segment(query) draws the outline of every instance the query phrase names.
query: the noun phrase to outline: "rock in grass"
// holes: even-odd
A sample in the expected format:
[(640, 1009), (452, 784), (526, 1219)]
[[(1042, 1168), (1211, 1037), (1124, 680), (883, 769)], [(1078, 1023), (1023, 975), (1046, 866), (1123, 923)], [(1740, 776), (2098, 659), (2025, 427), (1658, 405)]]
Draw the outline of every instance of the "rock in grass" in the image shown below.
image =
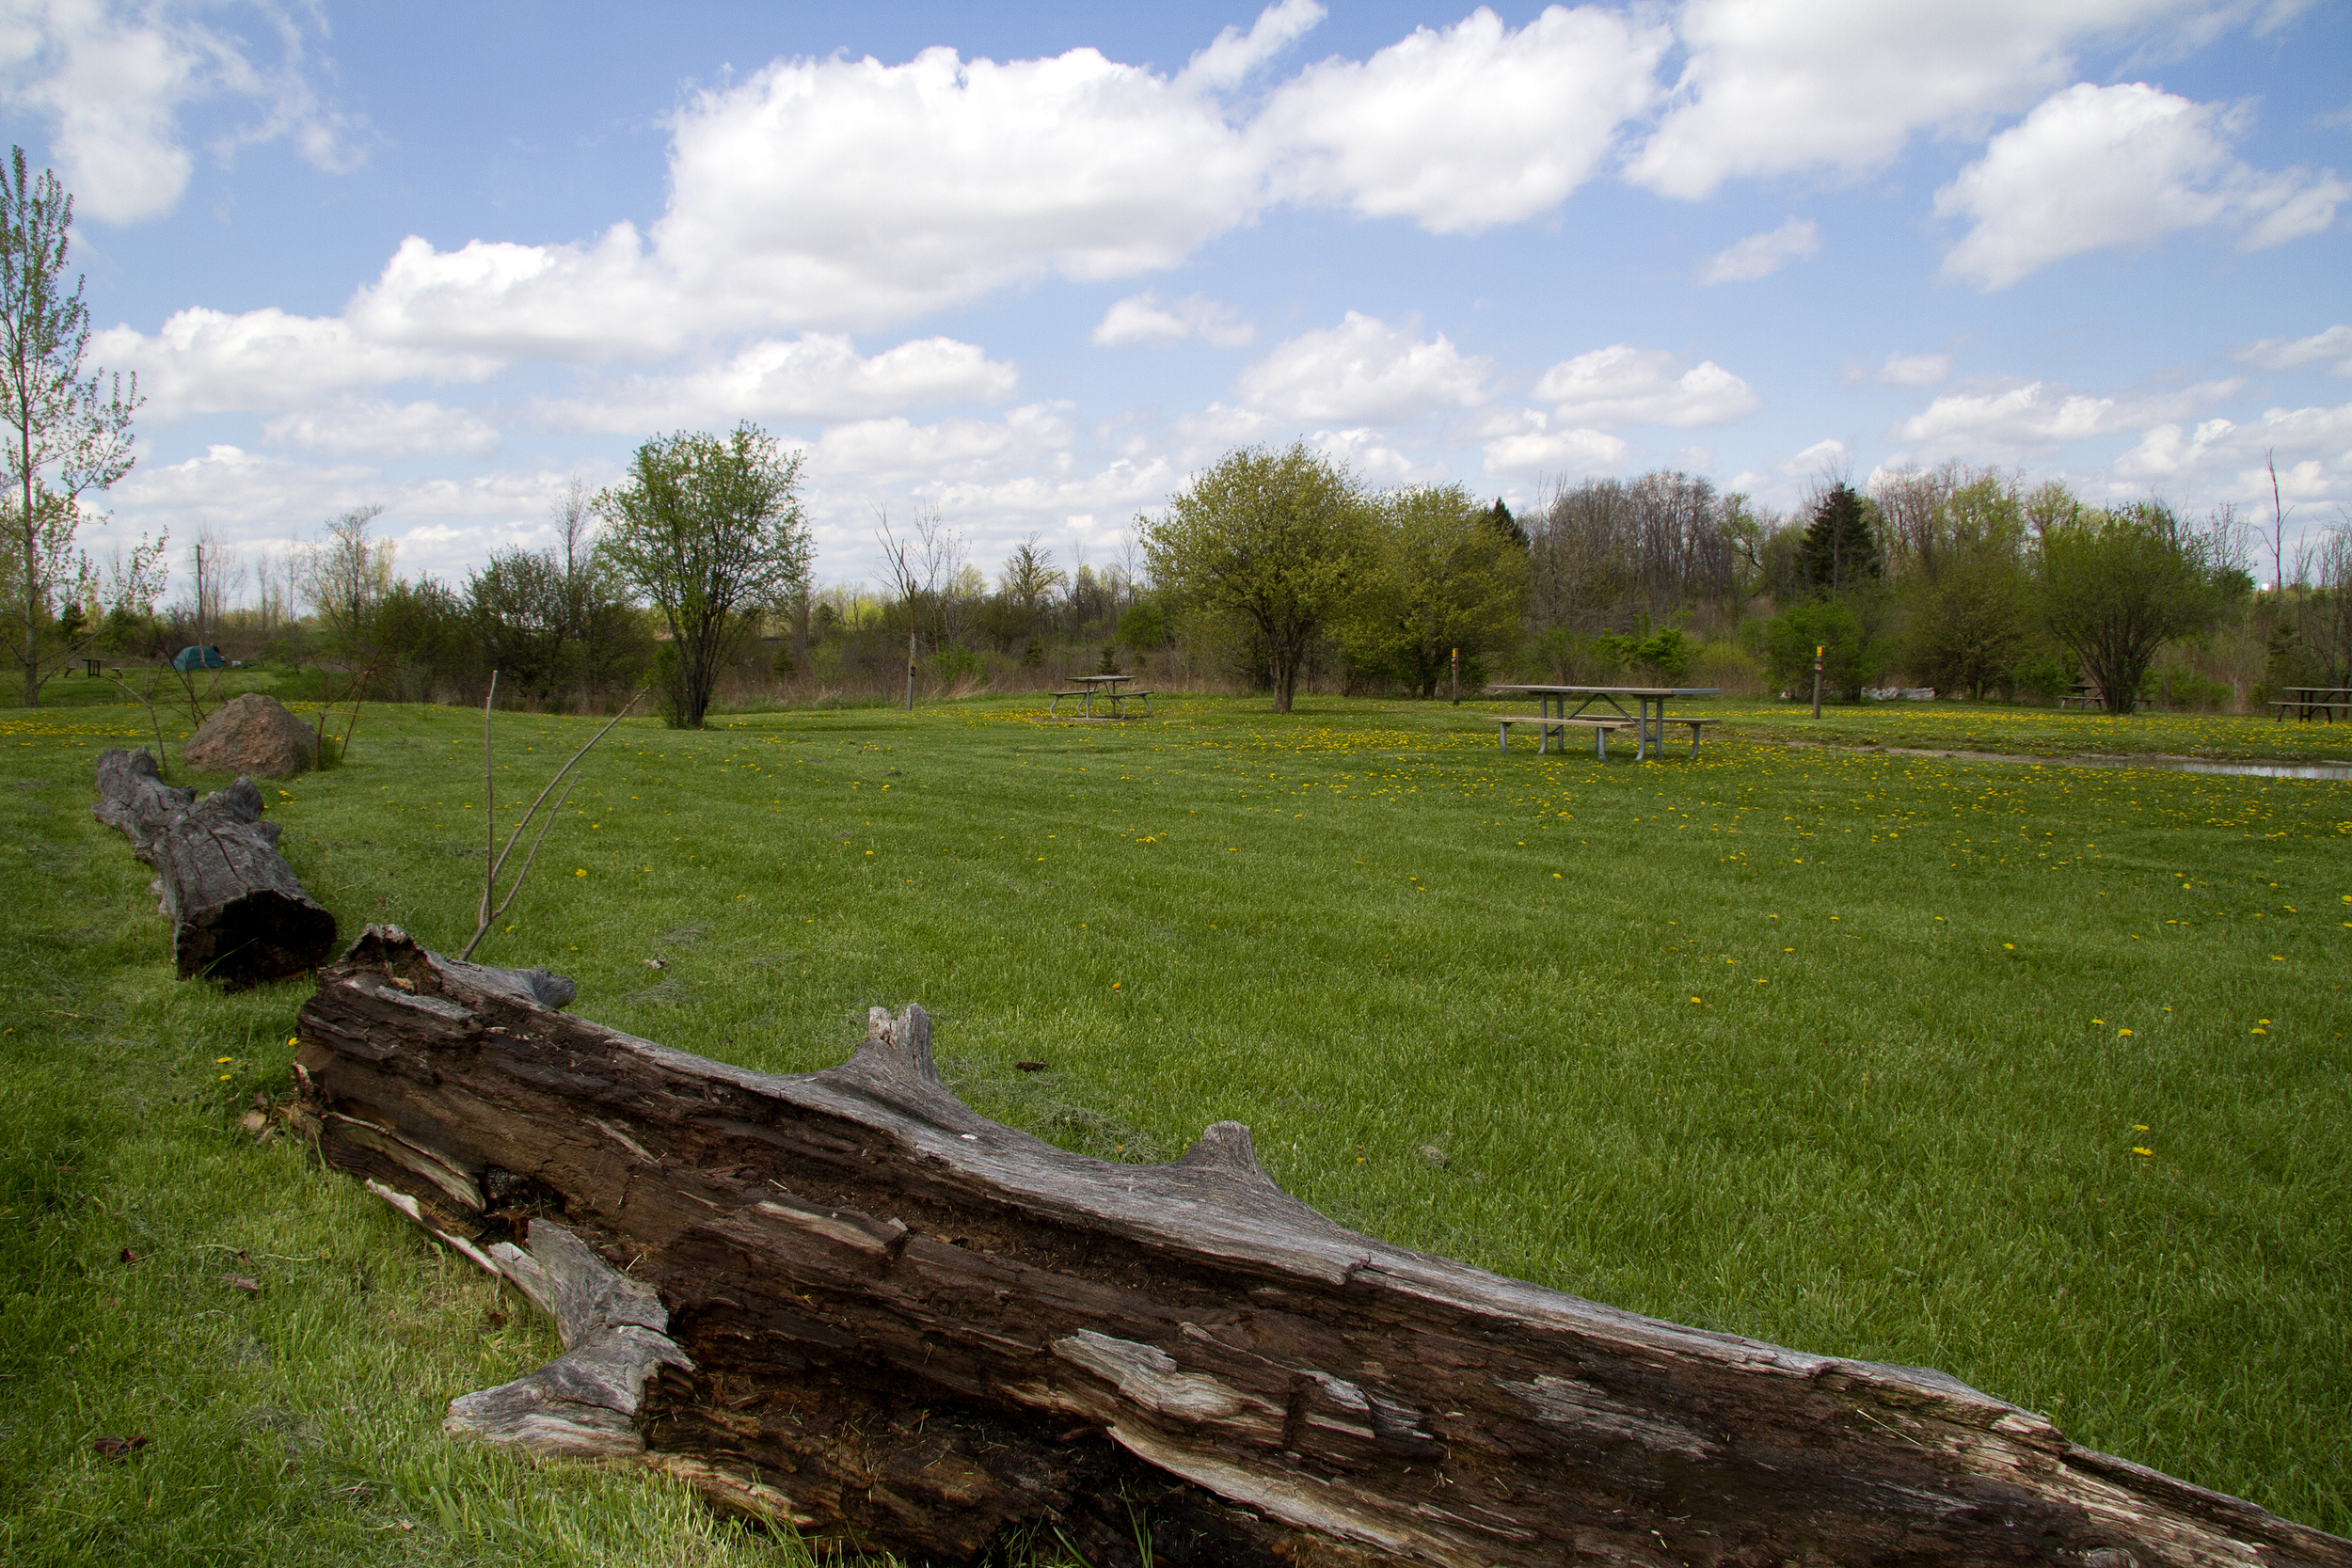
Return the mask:
[(248, 692), (232, 699), (204, 721), (183, 749), (183, 766), (199, 772), (278, 778), (292, 776), (312, 766), (318, 742), (316, 733), (273, 697)]

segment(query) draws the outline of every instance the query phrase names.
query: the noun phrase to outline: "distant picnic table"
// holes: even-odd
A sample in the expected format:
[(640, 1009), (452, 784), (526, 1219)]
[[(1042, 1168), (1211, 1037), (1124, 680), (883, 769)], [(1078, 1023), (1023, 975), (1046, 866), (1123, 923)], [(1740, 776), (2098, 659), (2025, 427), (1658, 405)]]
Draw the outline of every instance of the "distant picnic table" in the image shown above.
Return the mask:
[[(2071, 705), (2087, 708), (2106, 706), (2104, 694), (2094, 683), (2078, 680), (2069, 691), (2058, 698), (2058, 705), (2061, 711)], [(2150, 706), (2150, 699), (2144, 692), (2136, 697), (2135, 710)]]
[[(1692, 756), (1697, 753), (1703, 727), (1718, 722), (1714, 718), (1668, 717), (1665, 705), (1670, 699), (1719, 695), (1720, 689), (1533, 684), (1496, 684), (1486, 689), (1493, 693), (1532, 693), (1538, 697), (1538, 715), (1497, 715), (1486, 721), (1499, 725), (1498, 744), (1506, 751), (1509, 730), (1515, 723), (1537, 726), (1539, 754), (1547, 750), (1549, 737), (1557, 732), (1565, 752), (1567, 733), (1570, 728), (1589, 729), (1593, 733), (1596, 755), (1606, 760), (1607, 735), (1631, 726), (1637, 733), (1637, 761), (1645, 761), (1653, 744), (1662, 752), (1664, 726), (1671, 721), (1690, 728)], [(1634, 711), (1627, 712), (1625, 699), (1634, 702)], [(1572, 712), (1568, 705), (1571, 698), (1578, 700)]]
[(2284, 700), (2272, 700), (2271, 705), (2277, 711), (2273, 718), (2282, 721), (2289, 709), (2294, 709), (2299, 721), (2307, 721), (2316, 714), (2325, 721), (2332, 722), (2336, 710), (2343, 707), (2352, 717), (2352, 687), (2290, 687), (2280, 689), (2285, 694)]
[[(1126, 674), (1094, 674), (1073, 677), (1080, 689), (1049, 692), (1049, 718), (1062, 718), (1057, 711), (1059, 700), (1075, 699), (1080, 703), (1080, 712), (1069, 717), (1083, 720), (1121, 720), (1125, 718), (1124, 704), (1130, 701), (1142, 701), (1144, 716), (1150, 717), (1149, 700), (1153, 693), (1150, 691), (1120, 691), (1120, 686), (1136, 678)], [(1106, 715), (1095, 714), (1094, 705), (1098, 700), (1106, 702), (1111, 711)]]

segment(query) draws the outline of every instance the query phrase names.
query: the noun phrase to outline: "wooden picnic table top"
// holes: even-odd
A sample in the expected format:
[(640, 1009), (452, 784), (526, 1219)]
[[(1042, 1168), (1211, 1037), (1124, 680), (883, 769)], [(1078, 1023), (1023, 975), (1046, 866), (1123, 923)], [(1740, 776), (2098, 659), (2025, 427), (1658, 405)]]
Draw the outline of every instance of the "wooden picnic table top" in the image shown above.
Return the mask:
[(1138, 678), (1131, 674), (1089, 674), (1073, 677), (1076, 681), (1088, 684), (1116, 683), (1133, 680)]
[(2340, 697), (2352, 696), (2352, 686), (2323, 687), (2319, 686), (2289, 686), (2279, 689), (2288, 693), (2314, 697), (2325, 695), (2332, 695)]
[(1559, 695), (1632, 696), (1656, 698), (1713, 695), (1720, 694), (1721, 689), (1576, 685), (1517, 683), (1495, 683), (1486, 689), (1495, 692), (1528, 692)]

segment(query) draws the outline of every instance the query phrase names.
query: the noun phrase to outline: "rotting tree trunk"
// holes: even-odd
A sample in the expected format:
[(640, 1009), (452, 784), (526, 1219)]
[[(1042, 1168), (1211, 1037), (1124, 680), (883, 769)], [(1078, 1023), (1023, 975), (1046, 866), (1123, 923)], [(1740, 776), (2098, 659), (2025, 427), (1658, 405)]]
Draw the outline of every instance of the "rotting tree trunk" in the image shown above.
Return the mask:
[(182, 980), (200, 975), (239, 989), (316, 969), (332, 951), (336, 931), (334, 916), (310, 897), (277, 847), (280, 828), (263, 818), (259, 790), (245, 777), (198, 801), (194, 790), (165, 785), (150, 752), (108, 749), (98, 762), (96, 817), (126, 833), (135, 856), (155, 868), (161, 912), (172, 922), (175, 968)]
[(297, 1074), (326, 1157), (556, 1314), (568, 1349), (547, 1370), (453, 1405), (451, 1430), (551, 1452), (633, 1455), (693, 1481), (717, 1499), (845, 1542), (963, 1560), (1026, 1527), (1104, 1561), (1138, 1561), (1145, 1528), (1155, 1562), (1749, 1563), (2352, 1564), (2352, 1544), (2068, 1441), (2049, 1421), (1932, 1371), (1825, 1357), (1643, 1318), (1347, 1232), (1279, 1191), (1255, 1164), (1247, 1129), (1220, 1122), (1174, 1164), (1130, 1166), (1079, 1157), (979, 1117), (940, 1085), (921, 1009), (882, 1014), (850, 1064), (808, 1076), (766, 1076), (673, 1051), (535, 1004), (533, 978), (437, 958), (394, 927), (370, 927), (301, 1012)]

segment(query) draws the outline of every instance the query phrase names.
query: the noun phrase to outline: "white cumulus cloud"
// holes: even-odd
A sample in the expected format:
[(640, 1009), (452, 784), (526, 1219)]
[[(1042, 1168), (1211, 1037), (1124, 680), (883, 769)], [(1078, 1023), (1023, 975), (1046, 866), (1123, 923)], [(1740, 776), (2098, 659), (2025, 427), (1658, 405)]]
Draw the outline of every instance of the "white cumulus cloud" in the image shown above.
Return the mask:
[(1212, 42), (1195, 55), (1178, 79), (1180, 86), (1213, 90), (1232, 89), (1325, 19), (1327, 9), (1316, 0), (1280, 0), (1265, 8), (1247, 34), (1230, 24)]
[(1791, 217), (1777, 229), (1746, 237), (1713, 256), (1700, 271), (1699, 281), (1704, 285), (1762, 278), (1792, 262), (1816, 255), (1822, 246), (1815, 220)]
[(2205, 382), (2164, 392), (2095, 395), (2066, 391), (2037, 379), (2006, 387), (1945, 394), (1898, 426), (1899, 437), (1932, 455), (1994, 460), (2048, 449), (2072, 441), (2142, 427), (2157, 420), (2180, 419), (2239, 389), (2235, 380)]
[(1255, 339), (1255, 327), (1231, 307), (1197, 293), (1163, 303), (1154, 293), (1149, 291), (1116, 301), (1091, 333), (1090, 341), (1098, 346), (1112, 347), (1137, 344), (1164, 346), (1197, 338), (1217, 347), (1245, 347)]
[(582, 396), (546, 404), (539, 411), (542, 421), (558, 428), (631, 433), (646, 429), (729, 423), (739, 420), (834, 421), (882, 415), (914, 406), (953, 403), (1001, 403), (1013, 395), (1020, 380), (1016, 366), (990, 359), (978, 346), (945, 337), (914, 340), (871, 356), (860, 356), (845, 335), (805, 334), (794, 340), (758, 339), (721, 362), (678, 373), (642, 377), (621, 385), (594, 387)]
[[(106, 3), (103, 0), (17, 0), (0, 11), (0, 87), (11, 100), (40, 111), (51, 122), (50, 154), (83, 215), (120, 225), (160, 216), (177, 206), (195, 166), (183, 121), (189, 108), (211, 101), (232, 104), (245, 120), (210, 139), (223, 156), (241, 145), (285, 138), (313, 166), (332, 172), (354, 163), (356, 122), (322, 105), (312, 83), (304, 9), (262, 5), (215, 8), (232, 14), (207, 22), (189, 6)], [(253, 49), (234, 23), (240, 9), (248, 24), (278, 45), (275, 59)]]
[(2196, 103), (2139, 82), (2104, 87), (2085, 83), (2052, 95), (2016, 125), (1992, 139), (1983, 156), (1935, 195), (1938, 215), (1968, 218), (1974, 227), (1945, 257), (1944, 275), (1990, 291), (2004, 288), (2055, 261), (2096, 248), (2147, 244), (2175, 230), (2226, 223), (2239, 228), (2241, 248), (2260, 248), (2327, 229), (2352, 190), (2330, 172), (2259, 171), (2236, 158), (2231, 147), (2245, 128), (2243, 113), (2229, 105)]
[(1413, 329), (1394, 327), (1378, 319), (1349, 310), (1341, 325), (1289, 339), (1236, 377), (1235, 391), (1250, 409), (1290, 420), (1336, 424), (1396, 424), (1435, 409), (1473, 407), (1486, 401), (1490, 362), (1482, 356), (1464, 356), (1445, 336), (1421, 340)]
[(501, 360), (479, 353), (392, 344), (368, 339), (344, 319), (294, 316), (272, 307), (235, 315), (196, 307), (173, 313), (152, 336), (121, 325), (92, 334), (88, 361), (108, 371), (137, 373), (148, 417), (163, 420), (226, 411), (267, 412), (307, 406), (327, 393), (409, 380), (478, 383), (501, 370)]
[(1485, 469), (1491, 476), (1538, 477), (1573, 474), (1580, 476), (1616, 471), (1625, 465), (1629, 450), (1625, 440), (1605, 432), (1582, 427), (1561, 430), (1534, 429), (1496, 436), (1483, 444)]
[(1689, 54), (1670, 108), (1629, 164), (1630, 179), (1669, 195), (1692, 199), (1709, 195), (1728, 178), (1769, 176), (1817, 168), (1857, 174), (1889, 164), (1921, 130), (1967, 135), (1991, 116), (2020, 111), (2067, 79), (2079, 43), (2122, 30), (2218, 8), (2199, 0), (1688, 0), (1677, 13), (1677, 30)]
[(2352, 403), (2339, 405), (2268, 409), (2257, 420), (2240, 422), (2218, 417), (2197, 423), (2168, 422), (2152, 427), (2115, 465), (2118, 475), (2139, 483), (2228, 489), (2268, 505), (2269, 462), (2276, 458), (2280, 489), (2286, 499), (2316, 502), (2352, 500)]
[(358, 400), (310, 407), (272, 420), (263, 428), (264, 438), (273, 444), (294, 446), (342, 455), (362, 454), (385, 457), (408, 457), (457, 452), (478, 457), (491, 454), (501, 444), (499, 431), (475, 414), (425, 401), (396, 404), (374, 400)]
[(942, 483), (1004, 477), (1010, 465), (1061, 452), (1072, 445), (1074, 434), (1064, 404), (1048, 403), (1014, 408), (999, 420), (953, 418), (924, 426), (899, 416), (838, 424), (824, 431), (810, 451), (809, 468), (815, 482), (831, 487), (846, 478), (862, 481)]
[(1910, 354), (1889, 353), (1879, 367), (1868, 370), (1851, 368), (1844, 379), (1852, 382), (1867, 381), (1894, 387), (1920, 388), (1938, 384), (1950, 376), (1955, 364), (1955, 357), (1948, 354)]
[(1655, 100), (1655, 66), (1672, 40), (1667, 31), (1598, 8), (1552, 6), (1515, 31), (1484, 6), (1449, 29), (1421, 29), (1359, 63), (1337, 58), (1312, 66), (1275, 91), (1252, 131), (1279, 170), (1279, 184), (1296, 197), (1345, 205), (1371, 216), (1406, 216), (1434, 232), (1469, 232), (1549, 213), (1589, 178), (1613, 146), (1618, 126)]
[(2266, 339), (2256, 341), (2237, 353), (2236, 358), (2265, 369), (2286, 370), (2322, 359), (2336, 359), (2330, 372), (2337, 375), (2352, 375), (2352, 326), (2340, 324), (2303, 339)]
[(1615, 344), (1553, 365), (1538, 382), (1534, 395), (1555, 404), (1555, 416), (1564, 424), (1605, 427), (1623, 424), (1708, 425), (1736, 420), (1763, 407), (1762, 401), (1745, 381), (1710, 360), (1687, 368), (1684, 360), (1670, 352)]

